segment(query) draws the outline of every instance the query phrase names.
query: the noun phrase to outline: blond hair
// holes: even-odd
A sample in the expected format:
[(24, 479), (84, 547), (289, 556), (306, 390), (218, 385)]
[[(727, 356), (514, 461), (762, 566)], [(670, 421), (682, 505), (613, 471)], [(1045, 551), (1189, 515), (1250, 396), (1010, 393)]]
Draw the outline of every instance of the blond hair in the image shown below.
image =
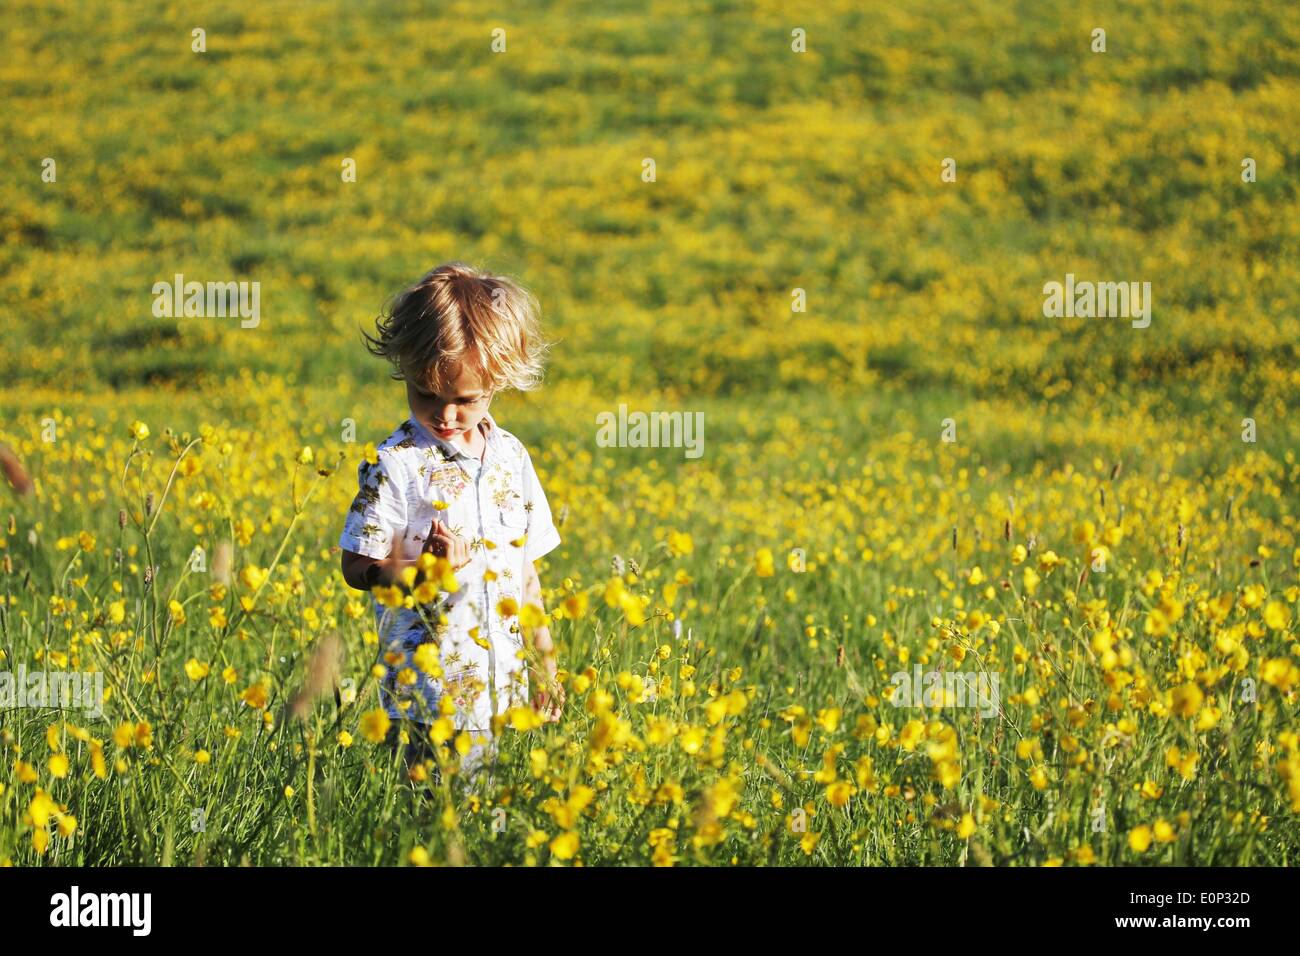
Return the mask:
[(506, 388), (529, 390), (540, 384), (547, 343), (542, 339), (537, 299), (514, 280), (460, 262), (449, 262), (437, 267), (392, 298), (376, 322), (377, 336), (362, 332), (370, 353), (388, 360), (395, 367), (391, 377), (443, 392), (465, 366), (479, 375), (486, 387), (494, 391)]

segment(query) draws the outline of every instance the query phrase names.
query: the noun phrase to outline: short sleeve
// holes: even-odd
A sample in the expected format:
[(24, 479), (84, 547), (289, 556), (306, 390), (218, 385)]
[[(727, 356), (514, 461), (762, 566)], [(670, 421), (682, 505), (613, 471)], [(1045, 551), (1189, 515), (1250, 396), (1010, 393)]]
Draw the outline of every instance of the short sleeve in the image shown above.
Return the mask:
[(555, 525), (547, 499), (532, 463), (531, 457), (525, 449), (523, 464), (524, 478), (525, 506), (529, 517), (527, 526), (525, 550), (527, 559), (531, 562), (538, 560), (558, 546), (562, 541)]
[(351, 504), (339, 542), (340, 548), (377, 559), (387, 558), (407, 525), (407, 511), (403, 478), (400, 466), (390, 455), (380, 451), (374, 464), (364, 460), (358, 465), (358, 491)]

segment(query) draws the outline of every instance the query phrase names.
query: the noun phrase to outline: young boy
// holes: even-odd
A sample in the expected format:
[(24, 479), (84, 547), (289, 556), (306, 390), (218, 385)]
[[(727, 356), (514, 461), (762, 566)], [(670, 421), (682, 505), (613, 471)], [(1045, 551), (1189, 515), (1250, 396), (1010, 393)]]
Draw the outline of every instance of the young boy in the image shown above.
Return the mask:
[[(394, 364), (392, 378), (404, 381), (410, 416), (377, 448), (377, 461), (359, 463), (358, 488), (340, 539), (343, 577), (352, 588), (395, 587), (429, 602), (421, 605), (432, 629), (414, 608), (375, 606), (380, 642), (379, 662), (387, 669), (379, 695), (396, 729), (409, 721), (407, 760), (429, 756), (428, 727), (454, 705), (453, 726), (469, 732), (474, 745), (461, 764), (467, 774), (495, 760), (491, 717), (528, 702), (529, 670), (534, 674), (533, 706), (548, 720), (558, 720), (564, 697), (556, 675), (554, 648), (547, 627), (522, 629), (515, 609), (542, 604), (541, 587), (534, 562), (555, 548), (561, 540), (527, 450), (513, 435), (499, 427), (487, 410), (494, 394), (503, 388), (532, 389), (540, 382), (543, 350), (535, 299), (512, 281), (456, 262), (439, 266), (397, 296), (377, 323), (378, 336), (365, 335), (368, 350)], [(418, 567), (423, 552), (448, 559), (455, 574), (455, 590), (444, 579), (436, 588), (410, 589), (407, 568)]]

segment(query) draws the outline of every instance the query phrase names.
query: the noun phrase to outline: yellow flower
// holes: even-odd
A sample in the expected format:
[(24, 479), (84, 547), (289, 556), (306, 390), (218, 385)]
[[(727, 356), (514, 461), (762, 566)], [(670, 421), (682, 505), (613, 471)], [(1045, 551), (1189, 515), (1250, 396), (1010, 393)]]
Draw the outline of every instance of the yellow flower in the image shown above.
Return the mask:
[[(672, 867), (679, 858), (672, 853), (673, 845), (667, 841), (663, 841), (653, 846), (652, 861), (652, 865), (656, 867)], [(652, 831), (652, 836), (660, 830)]]
[(386, 711), (381, 708), (377, 708), (366, 712), (361, 718), (359, 728), (363, 736), (371, 742), (376, 744), (384, 740), (390, 728), (391, 721)]
[(958, 838), (964, 840), (970, 837), (976, 831), (976, 823), (971, 813), (968, 812), (963, 814), (956, 830)]
[(1300, 682), (1300, 669), (1288, 658), (1272, 658), (1264, 661), (1261, 668), (1261, 676), (1264, 681), (1284, 692), (1289, 693), (1292, 687)]
[(854, 786), (847, 781), (840, 780), (829, 784), (826, 789), (826, 796), (829, 803), (838, 808), (846, 807), (855, 790)]
[(192, 657), (184, 663), (185, 673), (190, 680), (196, 682), (204, 678), (208, 675), (211, 665), (201, 662)]
[(31, 817), (33, 824), (39, 828), (46, 828), (51, 817), (59, 814), (58, 806), (45, 790), (37, 788), (29, 804), (27, 812)]
[(51, 774), (56, 778), (62, 779), (67, 776), (69, 769), (69, 760), (65, 753), (56, 753), (49, 758), (48, 764), (48, 768)]
[(132, 422), (129, 428), (129, 434), (138, 441), (142, 441), (149, 437), (150, 431), (147, 425), (141, 421), (137, 420)]
[(1178, 716), (1184, 718), (1194, 717), (1200, 709), (1204, 696), (1199, 687), (1193, 683), (1188, 683), (1175, 688), (1171, 693), (1171, 709)]
[(944, 789), (953, 789), (960, 781), (962, 775), (960, 765), (957, 761), (949, 759), (941, 759), (935, 763), (932, 769), (932, 774)]
[(508, 726), (517, 731), (526, 731), (534, 729), (543, 725), (543, 718), (530, 707), (522, 706), (511, 707), (507, 714)]
[(1040, 576), (1031, 567), (1026, 567), (1023, 572), (1023, 586), (1026, 594), (1032, 595), (1036, 592), (1041, 580)]
[(1129, 833), (1127, 838), (1130, 849), (1137, 853), (1143, 853), (1148, 849), (1152, 841), (1153, 834), (1150, 826), (1143, 824), (1132, 829)]
[(586, 614), (588, 607), (588, 597), (586, 593), (581, 593), (568, 596), (562, 603), (565, 617), (571, 620), (577, 620), (581, 618)]
[(518, 612), (518, 604), (513, 598), (505, 597), (500, 600), (497, 605), (498, 613), (504, 618), (514, 617)]
[(240, 579), (244, 586), (250, 590), (256, 591), (261, 587), (267, 576), (268, 572), (259, 568), (255, 565), (248, 565), (243, 568), (240, 573)]
[(913, 719), (907, 722), (899, 733), (898, 744), (909, 752), (914, 751), (924, 732), (925, 726), (921, 721)]
[(865, 790), (874, 790), (876, 783), (874, 775), (874, 762), (870, 756), (862, 756), (855, 763), (855, 778), (859, 788)]
[(1268, 604), (1264, 612), (1264, 621), (1271, 630), (1281, 630), (1286, 628), (1290, 621), (1290, 614), (1286, 606), (1279, 602), (1274, 601)]
[(241, 695), (241, 700), (249, 706), (260, 710), (266, 708), (269, 698), (268, 691), (265, 685), (259, 682), (251, 685), (244, 690)]
[(545, 750), (540, 748), (535, 748), (529, 752), (529, 764), (531, 773), (534, 778), (541, 778), (546, 771), (549, 765), (549, 759)]
[(690, 534), (685, 532), (674, 531), (669, 533), (667, 540), (670, 551), (674, 556), (683, 556), (693, 554), (693, 540)]
[(770, 548), (762, 548), (755, 554), (755, 569), (758, 577), (769, 577), (774, 575), (775, 571), (774, 555)]
[(443, 670), (441, 665), (440, 648), (436, 643), (426, 643), (420, 645), (412, 656), (412, 661), (419, 670), (428, 676), (436, 678), (442, 676)]
[(422, 846), (417, 846), (412, 849), (408, 855), (408, 863), (413, 866), (420, 867), (428, 867), (433, 865), (430, 856), (427, 850)]
[(429, 739), (436, 744), (441, 745), (452, 739), (455, 733), (455, 727), (449, 716), (444, 715), (440, 717), (430, 725), (428, 732)]
[(562, 833), (553, 839), (549, 845), (550, 852), (556, 858), (562, 860), (571, 860), (576, 854), (580, 845), (578, 834), (570, 830)]
[(546, 616), (543, 610), (537, 605), (531, 602), (523, 606), (519, 613), (519, 618), (520, 626), (529, 630), (541, 627), (546, 624)]
[(337, 741), (339, 745), (346, 749), (352, 745), (353, 741), (352, 735), (347, 730), (340, 730), (337, 735)]
[(683, 751), (689, 754), (695, 754), (700, 752), (706, 739), (706, 731), (703, 727), (691, 726), (681, 731), (678, 736), (678, 741)]
[(402, 608), (405, 603), (405, 596), (401, 588), (395, 585), (386, 587), (381, 585), (377, 585), (371, 590), (374, 596), (381, 606), (392, 608)]

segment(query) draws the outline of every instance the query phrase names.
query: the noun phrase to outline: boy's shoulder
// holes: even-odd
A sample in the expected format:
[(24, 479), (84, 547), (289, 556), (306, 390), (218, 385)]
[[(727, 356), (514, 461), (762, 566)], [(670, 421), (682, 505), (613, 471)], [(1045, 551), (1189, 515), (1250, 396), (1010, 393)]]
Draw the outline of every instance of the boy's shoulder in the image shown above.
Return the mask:
[[(395, 470), (399, 473), (409, 473), (427, 458), (435, 453), (435, 446), (409, 418), (404, 421), (386, 438), (376, 446), (377, 458), (384, 462), (384, 469), (391, 472)], [(362, 466), (363, 471), (370, 471), (368, 464), (363, 459)]]
[(412, 420), (408, 418), (401, 423), (394, 431), (377, 446), (377, 452), (387, 452), (391, 457), (401, 458), (414, 451), (429, 447), (431, 443), (426, 438), (420, 429), (416, 427)]
[(512, 433), (502, 427), (493, 420), (493, 424), (498, 440), (509, 456), (522, 459), (528, 455), (527, 450), (522, 441)]

